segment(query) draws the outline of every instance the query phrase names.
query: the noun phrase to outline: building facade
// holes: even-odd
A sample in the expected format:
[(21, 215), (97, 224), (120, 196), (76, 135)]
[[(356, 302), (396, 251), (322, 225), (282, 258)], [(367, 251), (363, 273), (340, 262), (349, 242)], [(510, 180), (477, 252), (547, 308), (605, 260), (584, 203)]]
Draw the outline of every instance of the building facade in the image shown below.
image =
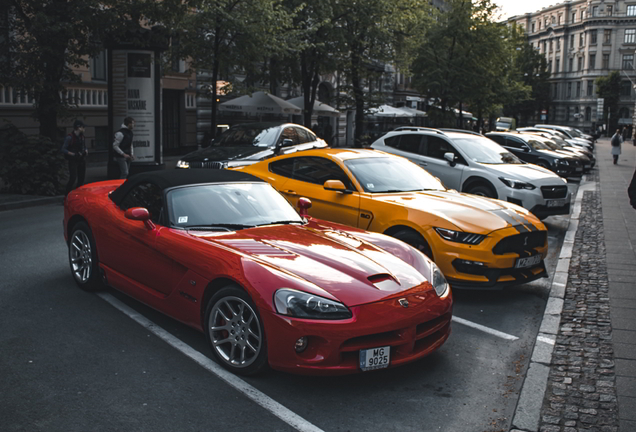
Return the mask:
[(589, 131), (595, 129), (600, 123), (597, 107), (598, 96), (595, 82), (598, 77), (609, 75), (613, 71), (619, 71), (622, 79), (619, 107), (619, 125), (631, 125), (634, 112), (634, 85), (636, 81), (636, 72), (634, 68), (634, 58), (636, 47), (636, 0), (576, 0), (565, 2), (523, 15), (512, 17), (508, 21), (524, 28), (531, 46), (546, 57), (550, 78), (552, 103), (543, 120), (552, 123), (574, 126)]

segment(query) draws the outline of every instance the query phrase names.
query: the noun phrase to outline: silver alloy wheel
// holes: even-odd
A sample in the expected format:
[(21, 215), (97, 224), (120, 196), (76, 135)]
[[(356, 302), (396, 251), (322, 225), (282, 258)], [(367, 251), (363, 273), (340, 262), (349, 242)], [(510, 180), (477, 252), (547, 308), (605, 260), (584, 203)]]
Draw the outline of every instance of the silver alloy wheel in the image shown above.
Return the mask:
[(215, 351), (230, 367), (243, 368), (250, 366), (257, 358), (262, 347), (263, 335), (258, 317), (250, 305), (243, 299), (233, 296), (228, 296), (222, 298), (214, 304), (209, 316), (208, 327), (210, 331), (211, 341)]
[(87, 283), (91, 277), (92, 265), (92, 253), (91, 244), (89, 238), (85, 232), (81, 230), (78, 230), (73, 233), (70, 244), (70, 256), (72, 271), (75, 278), (79, 283)]

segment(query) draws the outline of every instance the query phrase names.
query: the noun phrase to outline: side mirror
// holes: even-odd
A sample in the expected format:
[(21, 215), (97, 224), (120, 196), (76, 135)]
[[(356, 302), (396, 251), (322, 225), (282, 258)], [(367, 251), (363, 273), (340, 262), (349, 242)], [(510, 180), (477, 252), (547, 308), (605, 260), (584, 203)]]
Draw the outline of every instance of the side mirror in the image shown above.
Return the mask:
[(453, 167), (456, 165), (455, 158), (455, 154), (451, 152), (448, 152), (444, 153), (444, 159), (448, 161), (451, 167)]
[(308, 217), (308, 211), (312, 206), (312, 205), (311, 201), (307, 198), (301, 197), (298, 201), (299, 214), (303, 217)]
[(528, 153), (530, 152), (530, 148), (526, 146), (524, 146), (522, 150), (524, 151), (522, 152)]
[(280, 141), (276, 143), (275, 150), (274, 149), (275, 154), (279, 154), (281, 151), (283, 147), (288, 147), (293, 145), (293, 140), (289, 139), (283, 139), (283, 141), (281, 143)]
[(344, 194), (349, 194), (353, 192), (347, 189), (346, 188), (344, 184), (341, 180), (326, 180), (323, 186), (325, 190), (340, 192)]
[(125, 211), (125, 218), (132, 220), (143, 221), (147, 229), (152, 230), (156, 227), (154, 223), (150, 220), (150, 215), (149, 211), (145, 208), (139, 207), (133, 207)]

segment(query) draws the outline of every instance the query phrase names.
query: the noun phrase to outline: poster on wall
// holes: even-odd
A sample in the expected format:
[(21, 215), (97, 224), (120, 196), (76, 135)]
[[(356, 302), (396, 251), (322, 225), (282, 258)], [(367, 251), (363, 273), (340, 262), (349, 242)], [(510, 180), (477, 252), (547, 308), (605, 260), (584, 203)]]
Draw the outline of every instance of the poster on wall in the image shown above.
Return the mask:
[(155, 125), (156, 117), (155, 113), (154, 52), (142, 50), (114, 50), (112, 56), (113, 108), (113, 124), (114, 132), (118, 131), (126, 117), (132, 117), (135, 121), (133, 132), (134, 163), (155, 162), (155, 146), (157, 137), (155, 135)]

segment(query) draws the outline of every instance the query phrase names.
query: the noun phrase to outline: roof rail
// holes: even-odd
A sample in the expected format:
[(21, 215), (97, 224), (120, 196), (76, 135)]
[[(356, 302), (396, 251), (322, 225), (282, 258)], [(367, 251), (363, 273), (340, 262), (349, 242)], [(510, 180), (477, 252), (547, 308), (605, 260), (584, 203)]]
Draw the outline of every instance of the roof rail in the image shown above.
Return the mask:
[(446, 135), (439, 129), (425, 127), (411, 126), (401, 126), (389, 132), (402, 131), (425, 131), (434, 132), (442, 135)]
[(444, 128), (440, 128), (441, 131), (450, 132), (463, 133), (475, 135), (479, 136), (483, 136), (483, 135), (477, 132), (472, 131), (463, 129)]

